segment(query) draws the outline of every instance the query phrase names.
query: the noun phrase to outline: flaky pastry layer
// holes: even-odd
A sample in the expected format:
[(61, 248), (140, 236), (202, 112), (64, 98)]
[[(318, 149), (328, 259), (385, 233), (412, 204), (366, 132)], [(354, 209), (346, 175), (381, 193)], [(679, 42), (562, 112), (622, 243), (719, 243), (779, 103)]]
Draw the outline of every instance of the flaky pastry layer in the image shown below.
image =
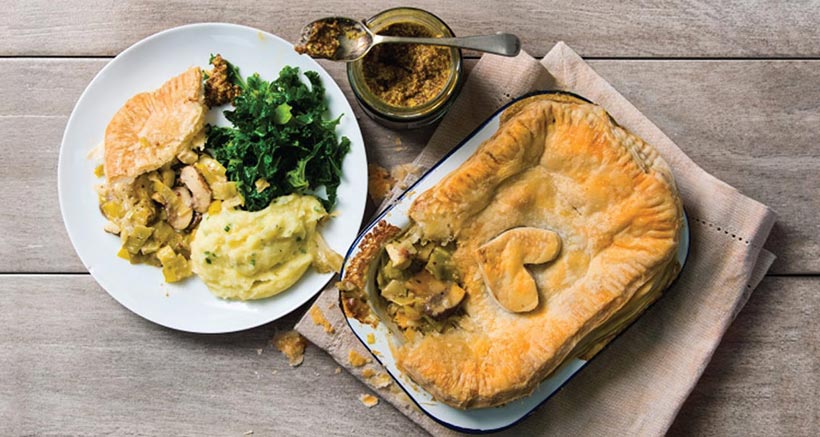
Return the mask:
[[(505, 113), (498, 131), (457, 169), (416, 199), (409, 213), (429, 240), (457, 242), (454, 258), (468, 295), (458, 329), (416, 337), (396, 349), (398, 367), (439, 400), (458, 408), (473, 408), (499, 405), (531, 393), (539, 383), (569, 357), (595, 352), (640, 313), (668, 285), (679, 267), (674, 259), (683, 221), (682, 207), (670, 170), (655, 149), (616, 124), (600, 106), (562, 95), (543, 95), (520, 102)], [(489, 293), (476, 256), (479, 247), (502, 233), (517, 227), (543, 228), (559, 234), (563, 246), (557, 258), (543, 265), (528, 266), (540, 294), (536, 309), (523, 313), (507, 311)]]

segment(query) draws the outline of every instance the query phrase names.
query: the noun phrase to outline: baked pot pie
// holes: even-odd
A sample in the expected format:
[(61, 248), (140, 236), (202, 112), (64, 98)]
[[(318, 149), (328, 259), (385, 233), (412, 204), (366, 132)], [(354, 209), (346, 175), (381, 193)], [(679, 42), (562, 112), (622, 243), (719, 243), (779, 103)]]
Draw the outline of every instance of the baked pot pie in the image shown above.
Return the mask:
[(386, 323), (396, 335), (393, 353), (398, 369), (444, 404), (463, 409), (497, 406), (531, 394), (538, 384), (571, 358), (590, 359), (655, 301), (681, 270), (676, 254), (684, 223), (681, 203), (670, 169), (654, 148), (616, 124), (601, 107), (566, 93), (547, 93), (524, 99), (504, 110), (497, 132), (460, 166), (414, 200), (409, 211), (410, 225), (402, 230), (382, 220), (364, 238), (355, 257), (349, 260), (339, 286), (345, 314), (367, 324)]

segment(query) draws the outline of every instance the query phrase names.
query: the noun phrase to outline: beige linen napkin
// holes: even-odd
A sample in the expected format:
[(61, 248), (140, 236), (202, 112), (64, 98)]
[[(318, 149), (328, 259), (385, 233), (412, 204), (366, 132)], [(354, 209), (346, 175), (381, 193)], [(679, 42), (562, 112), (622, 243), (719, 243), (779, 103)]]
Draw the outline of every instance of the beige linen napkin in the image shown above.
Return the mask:
[[(514, 433), (564, 435), (660, 435), (666, 431), (706, 366), (725, 331), (772, 263), (774, 256), (762, 248), (776, 217), (772, 211), (707, 173), (693, 162), (665, 135), (564, 43), (558, 43), (540, 62), (525, 53), (513, 58), (486, 56), (479, 61), (467, 80), (459, 98), (415, 162), (424, 169), (428, 168), (503, 104), (520, 95), (535, 90), (557, 89), (574, 92), (604, 107), (620, 124), (656, 147), (673, 169), (689, 220), (691, 236), (689, 259), (679, 279), (654, 306), (533, 415), (507, 432)], [(389, 402), (426, 430), (435, 435), (450, 435), (454, 432), (436, 423), (415, 407), (396, 385), (378, 389), (369, 369), (384, 371), (376, 362), (359, 368), (350, 366), (348, 355), (351, 348), (366, 356), (366, 351), (347, 326), (339, 309), (337, 289), (329, 288), (322, 293), (311, 310), (320, 310), (334, 327), (330, 334), (307, 315), (297, 325), (296, 329)]]

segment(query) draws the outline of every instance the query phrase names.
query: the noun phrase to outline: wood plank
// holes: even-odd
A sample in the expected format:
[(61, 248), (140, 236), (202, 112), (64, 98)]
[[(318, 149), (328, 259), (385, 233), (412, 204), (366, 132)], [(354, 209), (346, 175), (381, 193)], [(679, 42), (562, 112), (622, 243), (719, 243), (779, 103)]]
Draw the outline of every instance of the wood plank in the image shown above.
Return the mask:
[[(226, 335), (193, 335), (166, 330), (140, 318), (110, 299), (88, 275), (7, 275), (0, 279), (0, 308), (15, 308), (1, 318), (0, 357), (0, 431), (3, 435), (46, 434), (182, 434), (237, 435), (252, 429), (256, 435), (304, 434), (308, 429), (350, 435), (408, 435), (420, 430), (386, 403), (369, 410), (358, 403), (357, 396), (367, 390), (346, 373), (334, 374), (336, 363), (317, 348), (309, 346), (303, 366), (293, 369), (268, 342), (278, 329), (289, 329), (305, 308), (275, 323), (241, 333)], [(817, 397), (817, 354), (813, 344), (820, 331), (815, 314), (820, 311), (819, 278), (770, 278), (765, 279), (733, 326), (674, 427), (673, 435), (703, 434), (808, 435), (814, 427), (811, 402)]]
[(0, 433), (4, 435), (44, 434), (75, 435), (240, 435), (252, 429), (256, 435), (301, 435), (308, 426), (353, 435), (401, 435), (416, 426), (386, 403), (369, 410), (358, 401), (358, 395), (369, 391), (346, 372), (335, 374), (336, 362), (315, 347), (308, 347), (302, 367), (290, 368), (286, 359), (269, 343), (277, 331), (291, 329), (306, 307), (277, 322), (245, 332), (226, 335), (196, 335), (172, 331), (143, 320), (115, 302), (86, 275), (62, 276), (4, 276), (0, 282), (0, 308), (15, 308), (0, 319), (0, 343)]
[[(557, 41), (564, 40), (584, 56), (603, 57), (820, 57), (820, 28), (816, 19), (820, 14), (820, 2), (759, 2), (737, 1), (716, 3), (702, 0), (678, 0), (667, 2), (646, 2), (638, 0), (614, 2), (602, 8), (598, 1), (586, 0), (566, 4), (533, 0), (513, 2), (486, 0), (471, 2), (467, 8), (463, 3), (420, 0), (413, 5), (434, 12), (450, 24), (456, 34), (461, 35), (506, 31), (517, 33), (523, 40), (523, 47), (533, 55), (542, 56)], [(189, 23), (222, 21), (239, 23), (271, 31), (291, 41), (296, 39), (301, 27), (316, 18), (341, 14), (357, 18), (368, 17), (382, 10), (403, 4), (392, 0), (377, 6), (370, 3), (345, 0), (327, 0), (320, 3), (273, 0), (261, 4), (254, 0), (178, 2), (161, 1), (100, 3), (92, 0), (75, 0), (59, 2), (43, 0), (13, 0), (4, 8), (12, 12), (0, 15), (0, 55), (59, 55), (88, 56), (113, 55), (146, 36), (167, 28)]]
[(671, 436), (712, 435), (816, 435), (818, 427), (818, 409), (817, 400), (820, 396), (820, 379), (818, 375), (820, 356), (817, 347), (817, 340), (820, 336), (820, 325), (816, 316), (820, 306), (820, 277), (767, 277), (731, 326), (694, 391), (685, 404), (670, 431)]
[[(820, 77), (820, 61), (598, 61), (591, 63), (702, 166), (746, 194), (769, 205), (781, 214), (767, 247), (780, 257), (772, 269), (776, 273), (820, 273), (820, 222), (815, 219), (820, 206), (820, 144), (814, 138), (820, 117)], [(66, 118), (83, 89), (107, 60), (66, 59), (7, 59), (0, 61), (0, 75), (8, 79), (0, 85), (0, 112), (0, 158), (9, 171), (0, 172), (0, 183), (9, 188), (0, 192), (0, 229), (16, 229), (0, 240), (0, 272), (84, 272), (69, 242), (62, 226), (54, 184), (59, 146)], [(386, 167), (410, 161), (424, 145), (432, 129), (398, 132), (385, 129), (368, 118), (353, 104), (367, 142), (369, 160)], [(352, 100), (342, 67), (326, 63), (328, 69)], [(54, 71), (71, 72), (54, 80)]]

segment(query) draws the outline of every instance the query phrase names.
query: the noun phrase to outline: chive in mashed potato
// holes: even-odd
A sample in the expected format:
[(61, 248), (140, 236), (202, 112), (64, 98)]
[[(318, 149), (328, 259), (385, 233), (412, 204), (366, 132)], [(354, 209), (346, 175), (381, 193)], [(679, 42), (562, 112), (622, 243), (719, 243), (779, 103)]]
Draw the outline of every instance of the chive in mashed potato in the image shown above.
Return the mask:
[(343, 258), (327, 246), (317, 230), (317, 225), (328, 215), (319, 200), (312, 196), (293, 194), (276, 198), (267, 208), (253, 212), (238, 210), (227, 210), (203, 220), (196, 232), (191, 247), (191, 258), (193, 269), (215, 295), (226, 299), (249, 300), (267, 298), (286, 290), (299, 280), (311, 265), (320, 273), (339, 271)]

